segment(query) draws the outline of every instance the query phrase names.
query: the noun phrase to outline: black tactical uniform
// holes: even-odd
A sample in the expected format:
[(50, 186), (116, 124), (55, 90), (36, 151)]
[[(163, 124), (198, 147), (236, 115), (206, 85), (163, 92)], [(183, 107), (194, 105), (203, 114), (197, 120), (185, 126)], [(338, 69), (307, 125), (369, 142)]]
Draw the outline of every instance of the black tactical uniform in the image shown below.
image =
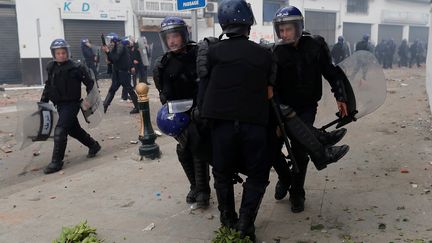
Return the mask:
[(134, 109), (129, 113), (138, 113), (138, 103), (137, 96), (131, 85), (130, 79), (131, 81), (130, 71), (133, 66), (131, 58), (129, 51), (127, 47), (120, 43), (116, 43), (111, 51), (107, 52), (108, 60), (112, 65), (112, 84), (109, 89), (106, 97), (104, 101), (104, 113), (107, 109), (111, 103), (114, 97), (116, 92), (121, 85), (128, 93), (131, 98), (134, 105)]
[(215, 184), (222, 224), (233, 228), (237, 219), (235, 208), (233, 182), (233, 174), (240, 171), (248, 177), (243, 185), (243, 191), (239, 221), (236, 227), (239, 231), (254, 238), (254, 222), (269, 179), (269, 171), (271, 166), (268, 156), (267, 147), (269, 104), (267, 96), (267, 86), (271, 85), (272, 63), (271, 52), (255, 43), (250, 41), (244, 36), (238, 36), (210, 45), (207, 53), (209, 72), (208, 79), (201, 79), (200, 88), (203, 87), (200, 93), (200, 99), (202, 103), (201, 113), (203, 117), (211, 121), (211, 131), (213, 150), (213, 173), (215, 180)]
[(46, 174), (55, 172), (61, 169), (63, 165), (63, 160), (67, 143), (67, 137), (68, 135), (76, 139), (89, 148), (88, 157), (94, 157), (101, 148), (99, 144), (80, 126), (77, 115), (80, 110), (81, 90), (81, 82), (86, 86), (87, 94), (93, 88), (94, 83), (89, 74), (89, 70), (81, 64), (77, 64), (70, 60), (62, 63), (52, 61), (47, 65), (48, 79), (45, 84), (41, 100), (43, 102), (51, 101), (56, 105), (59, 115), (59, 119), (54, 132), (54, 148), (51, 163), (43, 170)]
[[(324, 133), (313, 128), (313, 125), (317, 111), (318, 102), (321, 98), (322, 94), (322, 76), (324, 76), (329, 82), (337, 100), (343, 102), (346, 100), (344, 88), (342, 81), (341, 71), (333, 65), (328, 48), (323, 38), (319, 36), (312, 36), (306, 33), (305, 35), (301, 36), (296, 47), (293, 45), (279, 45), (274, 48), (274, 53), (277, 64), (277, 71), (275, 93), (279, 99), (280, 103), (293, 108), (298, 117), (306, 124), (318, 140), (322, 145), (312, 140), (308, 140), (310, 145), (313, 144), (314, 150), (309, 150), (302, 140), (293, 140), (292, 147), (294, 156), (299, 168), (299, 173), (291, 174), (286, 164), (282, 158), (274, 160), (274, 167), (278, 174), (280, 180), (276, 189), (276, 193), (275, 197), (280, 200), (286, 195), (286, 190), (289, 189), (293, 212), (300, 212), (304, 210), (304, 202), (305, 196), (304, 185), (308, 162), (310, 156), (319, 170), (320, 166), (315, 161), (318, 156), (314, 155), (312, 151), (321, 151), (323, 145), (326, 146), (332, 145), (341, 139), (346, 132), (346, 129), (337, 130), (332, 134)], [(281, 140), (275, 151), (276, 156), (279, 154), (282, 146)], [(338, 148), (339, 152), (348, 150), (348, 146), (345, 145)], [(279, 193), (278, 189), (285, 189), (285, 193)], [(332, 151), (326, 150), (330, 153), (330, 157), (335, 156)], [(344, 155), (341, 154), (336, 160)]]
[[(190, 183), (190, 190), (186, 199), (187, 203), (192, 203), (197, 202), (198, 207), (204, 208), (209, 206), (210, 191), (209, 180), (209, 164), (211, 157), (211, 150), (209, 132), (200, 119), (192, 119), (188, 127), (176, 139), (178, 142), (176, 151), (180, 162)], [(161, 103), (164, 104), (168, 101), (187, 99), (194, 99), (194, 107), (188, 112), (192, 118), (196, 103), (196, 99), (198, 88), (196, 66), (197, 48), (196, 44), (192, 42), (186, 45), (180, 53), (168, 52), (156, 61), (155, 67), (153, 71), (153, 75), (156, 87), (158, 89)]]

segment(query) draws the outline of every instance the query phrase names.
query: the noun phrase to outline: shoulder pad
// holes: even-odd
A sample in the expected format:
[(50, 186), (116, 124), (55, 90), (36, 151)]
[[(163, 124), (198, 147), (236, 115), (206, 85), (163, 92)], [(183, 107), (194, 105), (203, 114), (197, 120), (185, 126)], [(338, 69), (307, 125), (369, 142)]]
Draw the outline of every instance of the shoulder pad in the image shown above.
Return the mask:
[(207, 76), (209, 71), (209, 67), (208, 56), (209, 49), (211, 45), (216, 43), (219, 42), (219, 39), (212, 37), (207, 37), (198, 43), (198, 49), (196, 65), (198, 77), (203, 78)]

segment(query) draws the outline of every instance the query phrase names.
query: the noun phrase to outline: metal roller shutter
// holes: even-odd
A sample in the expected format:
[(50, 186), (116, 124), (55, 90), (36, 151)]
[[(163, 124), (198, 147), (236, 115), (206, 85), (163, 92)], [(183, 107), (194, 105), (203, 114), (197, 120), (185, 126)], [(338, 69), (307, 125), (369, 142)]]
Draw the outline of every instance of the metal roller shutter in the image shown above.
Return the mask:
[(390, 25), (380, 24), (378, 30), (378, 42), (379, 42), (384, 39), (385, 40), (394, 39), (394, 42), (398, 45), (401, 43), (403, 35), (403, 26), (397, 25)]
[(409, 29), (409, 42), (411, 42), (411, 43), (418, 39), (420, 41), (424, 43), (426, 43), (428, 42), (429, 28), (427, 27), (422, 27), (410, 26)]
[(311, 32), (312, 35), (319, 35), (325, 38), (328, 45), (331, 45), (335, 43), (336, 27), (336, 13), (323, 12), (311, 11), (305, 11), (305, 29)]
[(18, 31), (15, 7), (14, 5), (0, 5), (0, 43), (3, 43), (3, 48), (0, 48), (0, 83), (17, 83), (21, 82), (20, 61), (19, 46), (18, 35)]
[[(65, 38), (71, 47), (71, 51), (72, 59), (77, 60), (82, 60), (83, 58), (81, 51), (80, 42), (82, 38), (88, 38), (96, 49), (100, 51), (101, 41), (101, 34), (107, 34), (111, 32), (117, 33), (121, 37), (125, 35), (125, 23), (122, 21), (108, 21), (86, 20), (63, 20), (64, 28)], [(106, 72), (107, 68), (106, 62), (105, 58), (106, 58), (105, 54), (101, 53), (100, 56), (100, 67), (99, 72), (103, 78)]]
[(346, 41), (348, 41), (350, 44), (351, 51), (354, 51), (355, 44), (360, 41), (361, 41), (365, 33), (366, 34), (371, 35), (371, 24), (353, 23), (349, 23), (345, 22), (344, 24), (343, 22), (343, 35)]

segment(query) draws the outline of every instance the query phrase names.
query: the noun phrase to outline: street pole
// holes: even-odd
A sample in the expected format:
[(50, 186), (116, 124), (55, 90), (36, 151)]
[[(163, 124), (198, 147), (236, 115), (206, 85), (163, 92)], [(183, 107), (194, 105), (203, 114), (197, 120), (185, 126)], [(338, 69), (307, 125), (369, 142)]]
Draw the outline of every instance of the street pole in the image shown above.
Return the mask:
[(40, 28), (40, 20), (38, 17), (36, 20), (37, 33), (38, 47), (39, 62), (40, 76), (40, 80), (42, 87), (44, 84), (43, 72), (42, 63), (41, 51), (40, 44), (41, 31)]
[(198, 41), (198, 35), (197, 31), (198, 33), (197, 18), (197, 10), (195, 9), (193, 10), (191, 10), (192, 24), (192, 37), (193, 41)]
[(138, 96), (138, 106), (140, 111), (141, 123), (141, 127), (140, 131), (139, 138), (142, 144), (139, 148), (139, 152), (140, 160), (144, 159), (144, 158), (148, 159), (153, 160), (160, 158), (161, 154), (159, 147), (155, 142), (157, 137), (152, 127), (150, 116), (149, 98), (148, 96), (149, 88), (146, 84), (142, 83), (138, 83), (135, 90)]

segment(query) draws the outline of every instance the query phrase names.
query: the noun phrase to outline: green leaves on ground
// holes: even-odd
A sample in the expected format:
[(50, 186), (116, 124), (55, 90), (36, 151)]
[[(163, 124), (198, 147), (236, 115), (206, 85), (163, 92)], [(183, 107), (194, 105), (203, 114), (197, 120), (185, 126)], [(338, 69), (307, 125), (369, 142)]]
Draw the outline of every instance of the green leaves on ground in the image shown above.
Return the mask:
[(87, 221), (84, 221), (79, 224), (72, 227), (63, 227), (62, 230), (60, 237), (57, 239), (52, 241), (52, 243), (99, 243), (103, 242), (99, 240), (96, 237), (96, 229), (91, 227), (87, 225)]
[(210, 242), (215, 243), (253, 243), (253, 242), (247, 235), (246, 237), (242, 239), (239, 232), (233, 229), (226, 227), (222, 227), (215, 231), (216, 237)]

